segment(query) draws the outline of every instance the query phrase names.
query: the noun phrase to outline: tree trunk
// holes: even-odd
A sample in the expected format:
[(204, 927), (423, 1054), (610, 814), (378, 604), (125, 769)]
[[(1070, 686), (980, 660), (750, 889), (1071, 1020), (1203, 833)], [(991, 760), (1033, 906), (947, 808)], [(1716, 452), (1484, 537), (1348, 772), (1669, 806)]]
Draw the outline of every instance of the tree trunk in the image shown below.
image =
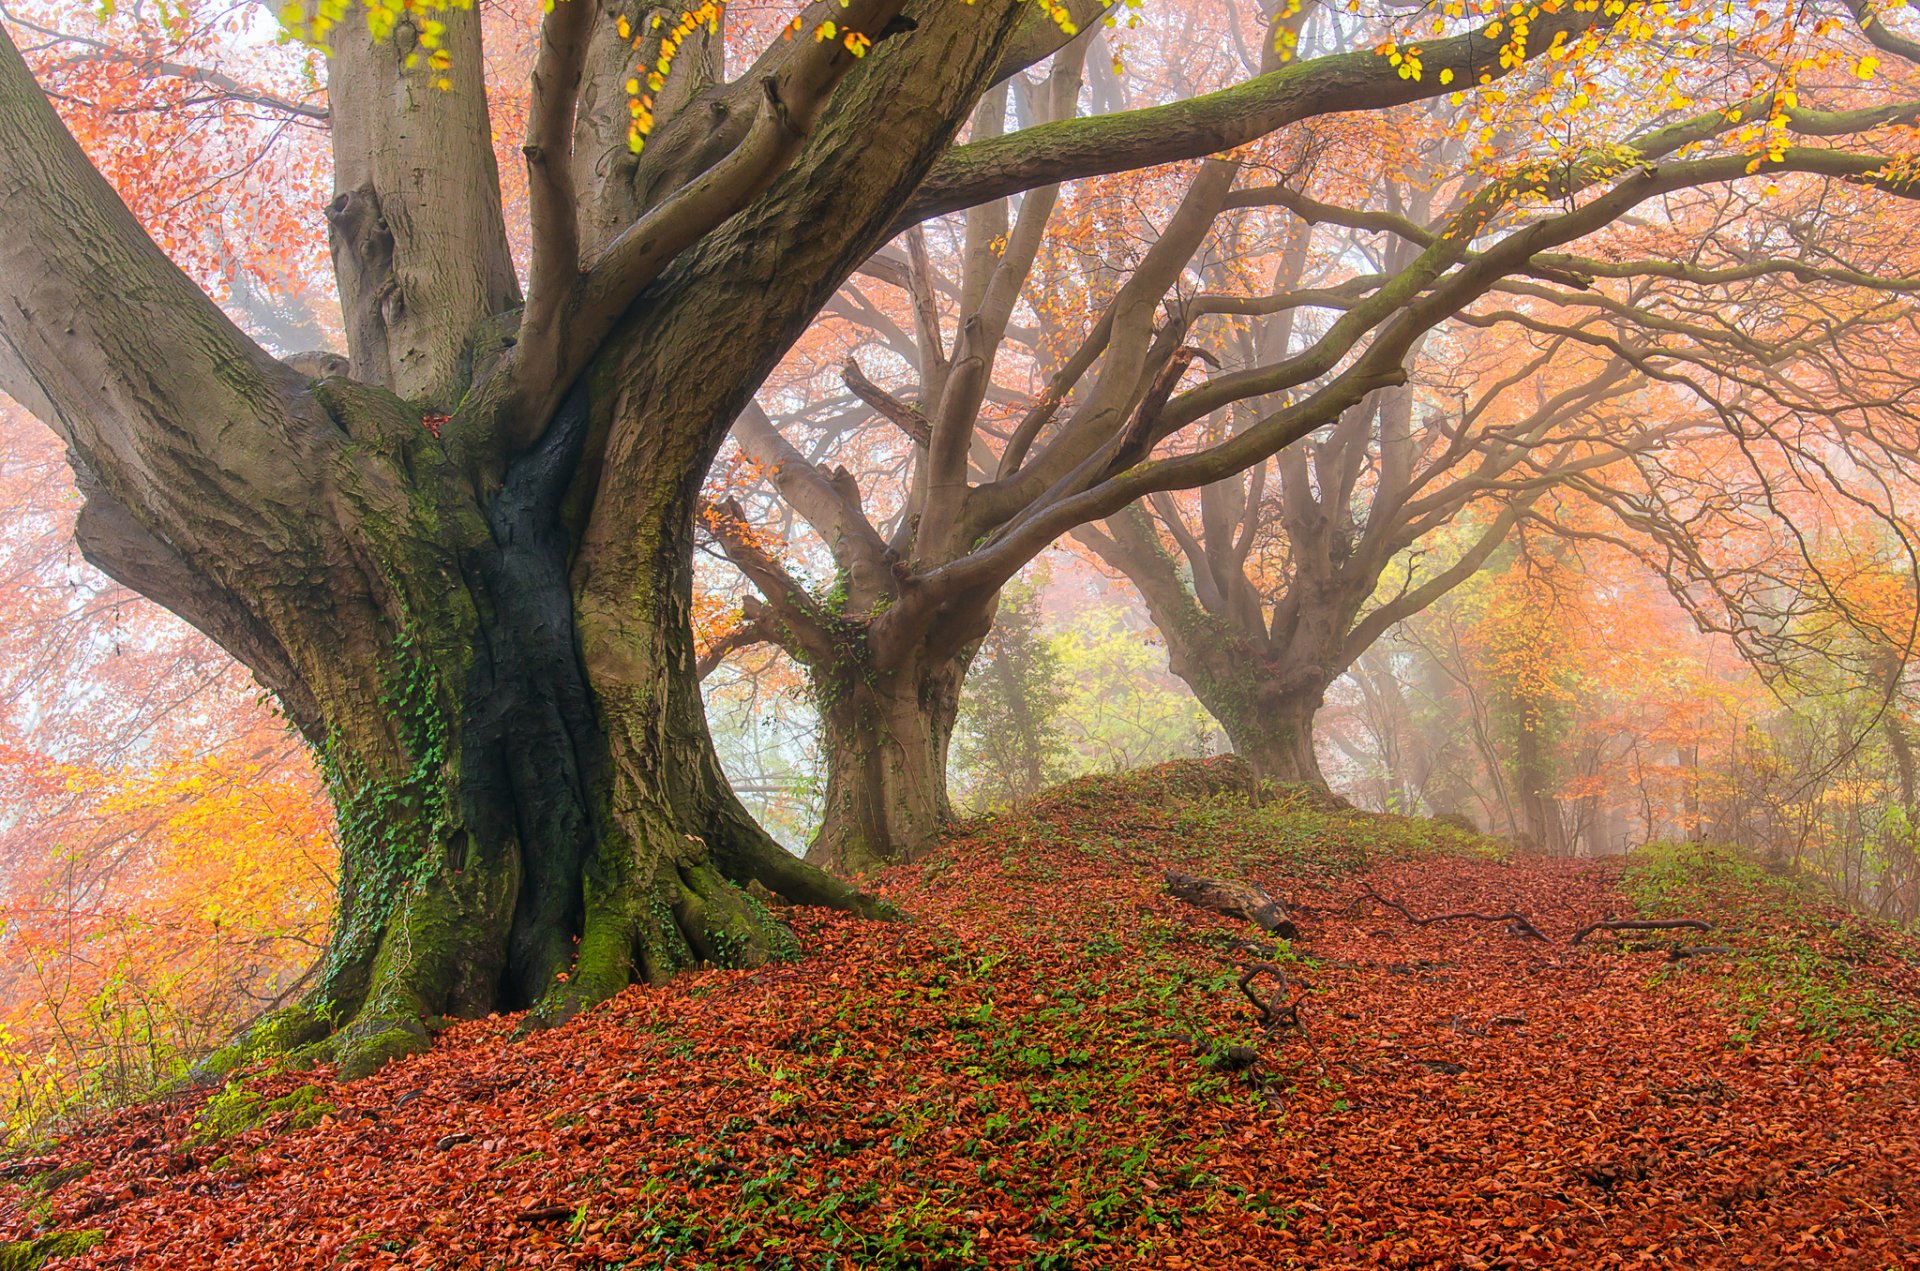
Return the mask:
[(1521, 821), (1520, 835), (1524, 847), (1552, 856), (1563, 856), (1569, 854), (1557, 798), (1554, 792), (1553, 761), (1544, 733), (1548, 725), (1537, 702), (1524, 698), (1519, 704), (1514, 764), (1516, 783), (1519, 789)]
[(1259, 778), (1282, 784), (1303, 784), (1326, 790), (1328, 784), (1317, 759), (1313, 724), (1324, 694), (1324, 687), (1283, 694), (1279, 692), (1256, 692), (1256, 709), (1239, 713), (1234, 722), (1221, 721), (1236, 752), (1246, 758)]
[(958, 714), (961, 689), (974, 647), (949, 657), (922, 656), (900, 670), (873, 670), (869, 664), (851, 659), (816, 673), (828, 769), (823, 822), (808, 854), (808, 861), (841, 874), (861, 874), (886, 864), (910, 860), (925, 851), (951, 813), (946, 777), (951, 738)]
[(1313, 727), (1327, 687), (1320, 667), (1279, 662), (1261, 652), (1222, 621), (1190, 605), (1183, 621), (1163, 621), (1160, 628), (1169, 652), (1169, 669), (1186, 683), (1226, 733), (1236, 752), (1247, 760), (1258, 778), (1282, 784), (1307, 784), (1323, 790), (1329, 788), (1316, 756)]
[[(212, 1066), (322, 1040), (348, 1076), (425, 1047), (428, 1019), (531, 1007), (540, 1023), (560, 1020), (638, 980), (657, 981), (688, 965), (756, 965), (791, 948), (787, 930), (737, 884), (755, 879), (785, 898), (872, 910), (857, 893), (790, 856), (765, 836), (731, 796), (713, 753), (692, 672), (690, 519), (684, 477), (668, 470), (658, 497), (636, 512), (635, 535), (654, 552), (649, 584), (630, 597), (616, 656), (585, 657), (570, 568), (574, 554), (560, 515), (589, 424), (584, 394), (576, 394), (534, 450), (511, 461), (497, 494), (480, 500), (418, 418), (388, 395), (336, 382), (317, 392), (355, 441), (332, 473), (327, 567), (358, 574), (360, 586), (309, 583), (312, 560), (290, 557), (280, 586), (263, 586), (253, 600), (317, 708), (305, 725), (336, 803), (343, 866), (335, 928), (312, 996), (264, 1023)], [(112, 572), (112, 542), (89, 544)]]

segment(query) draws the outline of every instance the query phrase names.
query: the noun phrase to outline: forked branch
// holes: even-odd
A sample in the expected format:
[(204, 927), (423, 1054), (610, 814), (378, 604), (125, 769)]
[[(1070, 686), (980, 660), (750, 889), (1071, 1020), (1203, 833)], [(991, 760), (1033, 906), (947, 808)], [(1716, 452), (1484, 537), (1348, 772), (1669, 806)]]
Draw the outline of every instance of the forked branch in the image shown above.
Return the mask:
[(1414, 925), (1424, 927), (1444, 922), (1465, 920), (1508, 924), (1510, 933), (1527, 938), (1543, 941), (1549, 940), (1528, 918), (1512, 909), (1494, 915), (1471, 911), (1452, 912), (1422, 917), (1416, 915), (1401, 903), (1383, 896), (1369, 884), (1363, 884), (1363, 896), (1399, 913)]

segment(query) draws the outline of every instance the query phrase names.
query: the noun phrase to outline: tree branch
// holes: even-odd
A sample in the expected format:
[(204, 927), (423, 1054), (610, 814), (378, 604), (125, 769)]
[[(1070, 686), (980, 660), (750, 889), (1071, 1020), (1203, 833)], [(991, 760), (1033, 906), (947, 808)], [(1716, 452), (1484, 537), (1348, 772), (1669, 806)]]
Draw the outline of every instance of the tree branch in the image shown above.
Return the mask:
[(1587, 31), (1607, 28), (1638, 6), (1626, 4), (1620, 13), (1574, 11), (1572, 6), (1534, 19), (1522, 58), (1513, 59), (1506, 34), (1486, 27), (1458, 36), (1422, 42), (1422, 78), (1404, 78), (1387, 58), (1371, 50), (1311, 59), (1257, 77), (1238, 86), (1167, 105), (1043, 125), (956, 148), (929, 174), (896, 228), (1041, 185), (1222, 153), (1308, 118), (1357, 110), (1375, 110), (1445, 94), (1441, 71), (1452, 71), (1450, 82), (1470, 84), (1501, 79), (1524, 62)]

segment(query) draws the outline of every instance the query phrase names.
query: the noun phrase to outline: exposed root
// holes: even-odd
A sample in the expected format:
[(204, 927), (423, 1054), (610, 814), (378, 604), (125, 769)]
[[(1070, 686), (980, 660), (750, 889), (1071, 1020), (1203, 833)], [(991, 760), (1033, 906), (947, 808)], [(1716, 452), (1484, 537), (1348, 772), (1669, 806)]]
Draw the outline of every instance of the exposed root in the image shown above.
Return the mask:
[(1301, 1016), (1301, 1008), (1306, 996), (1305, 985), (1299, 985), (1302, 991), (1295, 993), (1291, 1000), (1282, 1005), (1279, 998), (1264, 999), (1253, 990), (1253, 982), (1263, 974), (1278, 982), (1280, 996), (1290, 992), (1298, 982), (1290, 979), (1282, 968), (1270, 962), (1249, 962), (1242, 964), (1242, 973), (1237, 982), (1240, 990), (1255, 1007), (1262, 1030), (1269, 1036), (1288, 1030), (1298, 1033), (1308, 1046), (1317, 1068), (1325, 1075), (1325, 1067), (1316, 1042)]
[(771, 838), (741, 806), (727, 789), (711, 809), (712, 827), (706, 839), (713, 862), (726, 877), (741, 885), (754, 881), (790, 903), (819, 906), (850, 912), (868, 919), (891, 920), (903, 917), (894, 907), (827, 871), (792, 854)]
[(1486, 914), (1470, 911), (1454, 912), (1423, 917), (1417, 916), (1399, 902), (1384, 897), (1369, 885), (1363, 885), (1363, 896), (1399, 913), (1414, 925), (1424, 927), (1443, 922), (1462, 920), (1502, 923), (1506, 923), (1510, 933), (1520, 937), (1544, 941), (1548, 939), (1529, 919), (1516, 911), (1509, 910), (1498, 914)]
[[(1414, 914), (1404, 905), (1381, 895), (1370, 885), (1362, 884), (1362, 895), (1355, 900), (1354, 906), (1370, 900), (1395, 911), (1414, 924), (1423, 927), (1447, 921), (1464, 920), (1507, 923), (1509, 931), (1516, 936), (1543, 941), (1549, 940), (1528, 918), (1512, 909), (1497, 915), (1466, 911), (1420, 917)], [(1705, 932), (1713, 930), (1712, 924), (1697, 918), (1658, 919), (1644, 920), (1618, 919), (1609, 914), (1603, 918), (1580, 928), (1572, 934), (1569, 944), (1577, 947), (1590, 936), (1599, 932), (1689, 930)]]

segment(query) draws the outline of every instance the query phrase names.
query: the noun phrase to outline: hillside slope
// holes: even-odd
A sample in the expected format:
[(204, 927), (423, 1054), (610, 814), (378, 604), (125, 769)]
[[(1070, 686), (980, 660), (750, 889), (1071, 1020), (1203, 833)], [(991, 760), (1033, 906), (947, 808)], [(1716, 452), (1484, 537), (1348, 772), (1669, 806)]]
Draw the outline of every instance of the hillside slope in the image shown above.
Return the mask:
[[(455, 1025), (425, 1054), (343, 1087), (321, 1073), (274, 1073), (118, 1114), (7, 1166), (0, 1240), (100, 1231), (98, 1247), (49, 1267), (1316, 1267), (1909, 1266), (1920, 1264), (1920, 1068), (1913, 1059), (1915, 942), (1839, 916), (1735, 858), (1673, 848), (1621, 865), (1502, 858), (1497, 845), (1444, 827), (1284, 801), (1250, 808), (1233, 766), (1213, 761), (1063, 787), (1024, 814), (976, 824), (882, 886), (916, 921), (883, 925), (793, 910), (804, 957), (753, 971), (709, 971), (624, 995), (566, 1027), (515, 1042), (510, 1017)], [(1169, 897), (1166, 869), (1260, 882), (1292, 905), (1304, 935), (1290, 945)], [(1237, 982), (1236, 960), (1268, 960), (1305, 984), (1299, 1030), (1263, 1031)], [(1714, 918), (1722, 930), (1604, 934), (1573, 948), (1567, 936), (1605, 913)], [(1550, 939), (1528, 939), (1499, 922), (1413, 923), (1363, 890), (1423, 915), (1518, 908)], [(1669, 960), (1668, 949), (1732, 948)]]

